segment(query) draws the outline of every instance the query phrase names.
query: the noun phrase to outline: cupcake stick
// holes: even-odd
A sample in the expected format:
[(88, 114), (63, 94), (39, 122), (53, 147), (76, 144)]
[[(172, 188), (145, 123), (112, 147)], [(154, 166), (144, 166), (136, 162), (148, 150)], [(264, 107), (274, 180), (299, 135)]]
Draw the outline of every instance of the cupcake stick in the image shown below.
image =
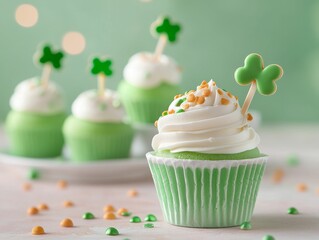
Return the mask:
[(283, 70), (281, 66), (274, 64), (268, 65), (265, 69), (263, 60), (260, 54), (252, 53), (246, 57), (243, 67), (238, 68), (235, 72), (234, 76), (236, 81), (240, 85), (246, 85), (251, 84), (250, 88), (247, 95), (242, 108), (242, 114), (247, 114), (248, 110), (257, 89), (261, 95), (272, 95), (276, 92), (277, 88), (276, 81), (280, 79), (283, 74)]
[(100, 98), (104, 98), (105, 92), (105, 85), (107, 77), (107, 76), (111, 76), (113, 73), (112, 68), (111, 70), (112, 60), (108, 59), (103, 60), (99, 59), (101, 58), (95, 57), (92, 62), (92, 65), (91, 72), (93, 75), (97, 75), (98, 85), (98, 94)]
[(170, 42), (175, 42), (177, 39), (177, 35), (179, 31), (180, 33), (181, 27), (179, 24), (173, 24), (168, 17), (163, 17), (165, 18), (160, 18), (155, 21), (151, 26), (151, 31), (157, 35), (159, 35), (159, 39), (154, 52), (154, 60), (158, 60), (163, 53), (168, 40)]
[(62, 67), (61, 62), (65, 54), (61, 51), (53, 51), (50, 45), (45, 45), (42, 49), (42, 54), (40, 58), (38, 60), (39, 63), (43, 65), (43, 69), (40, 81), (44, 88), (47, 88), (49, 83), (50, 77), (52, 70), (52, 68), (59, 69)]

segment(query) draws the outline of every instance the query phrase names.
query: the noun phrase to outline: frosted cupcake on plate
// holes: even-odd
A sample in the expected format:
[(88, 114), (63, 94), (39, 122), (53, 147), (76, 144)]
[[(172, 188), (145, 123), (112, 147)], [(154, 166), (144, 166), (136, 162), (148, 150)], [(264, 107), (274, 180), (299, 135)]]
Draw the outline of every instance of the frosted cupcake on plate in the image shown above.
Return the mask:
[(113, 91), (105, 89), (105, 81), (106, 77), (112, 75), (111, 65), (112, 61), (108, 59), (102, 60), (96, 57), (93, 61), (93, 67), (91, 71), (93, 74), (98, 76), (98, 90), (91, 90), (81, 93), (76, 99), (72, 105), (72, 115), (68, 117), (64, 124), (63, 131), (69, 151), (71, 160), (81, 162), (96, 160), (101, 160), (127, 158), (129, 155), (131, 144), (133, 137), (133, 131), (131, 126), (125, 122), (125, 112), (121, 104), (117, 94)]
[(250, 221), (253, 211), (260, 183), (268, 156), (261, 153), (258, 147), (260, 140), (258, 135), (249, 124), (253, 117), (247, 110), (256, 90), (265, 95), (273, 94), (276, 90), (275, 80), (279, 79), (283, 72), (281, 67), (273, 64), (264, 68), (261, 56), (257, 54), (250, 54), (245, 61), (245, 66), (238, 69), (235, 73), (235, 80), (242, 85), (251, 84), (251, 88), (244, 103), (241, 108), (237, 99), (233, 94), (218, 87), (214, 81), (204, 81), (197, 88), (177, 97), (163, 113), (156, 124), (159, 132), (153, 139), (152, 145), (155, 151), (147, 154), (149, 164), (165, 220), (171, 224), (190, 227), (225, 227), (236, 226)]
[(54, 52), (49, 45), (44, 46), (42, 55), (39, 59), (39, 62), (44, 65), (42, 77), (36, 77), (25, 80), (18, 84), (10, 100), (10, 104), (11, 110), (8, 115), (5, 124), (6, 132), (9, 139), (9, 152), (14, 155), (35, 158), (49, 158), (61, 155), (62, 150), (64, 143), (62, 131), (63, 122), (66, 116), (64, 102), (61, 90), (54, 82), (50, 80), (50, 73), (52, 68), (59, 69), (61, 66), (61, 61), (64, 54), (60, 51)]
[(181, 77), (181, 69), (173, 59), (163, 54), (163, 51), (167, 41), (172, 42), (176, 41), (177, 34), (180, 30), (180, 26), (177, 24), (172, 24), (168, 17), (157, 20), (152, 26), (153, 32), (159, 36), (159, 41), (154, 53), (148, 52), (141, 52), (134, 55), (130, 58), (128, 63), (125, 67), (123, 72), (124, 80), (120, 83), (119, 90), (120, 96), (126, 110), (130, 119), (133, 123), (148, 124), (152, 124), (157, 118), (164, 108), (166, 108), (169, 103), (172, 96), (179, 91), (179, 84)]

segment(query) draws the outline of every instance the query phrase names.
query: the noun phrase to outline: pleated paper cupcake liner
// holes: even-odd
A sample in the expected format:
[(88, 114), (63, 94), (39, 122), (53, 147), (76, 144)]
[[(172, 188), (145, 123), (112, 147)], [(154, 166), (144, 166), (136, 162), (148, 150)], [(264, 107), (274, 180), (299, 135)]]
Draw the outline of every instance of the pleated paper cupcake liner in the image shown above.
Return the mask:
[(207, 228), (236, 226), (241, 224), (246, 221), (250, 221), (253, 211), (259, 187), (268, 156), (244, 160), (219, 160), (221, 161), (186, 160), (158, 157), (148, 152), (147, 157), (164, 217), (167, 222), (174, 225), (190, 227), (198, 227)]

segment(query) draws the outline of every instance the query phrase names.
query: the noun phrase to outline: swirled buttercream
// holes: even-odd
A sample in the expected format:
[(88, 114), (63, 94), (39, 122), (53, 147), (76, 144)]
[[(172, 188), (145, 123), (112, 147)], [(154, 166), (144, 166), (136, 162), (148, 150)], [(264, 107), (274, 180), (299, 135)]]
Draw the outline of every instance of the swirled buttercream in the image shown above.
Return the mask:
[(175, 100), (170, 105), (168, 110), (158, 121), (158, 134), (153, 137), (152, 146), (155, 151), (162, 150), (169, 150), (173, 153), (186, 151), (213, 154), (229, 154), (238, 153), (256, 148), (260, 140), (258, 135), (250, 126), (246, 116), (242, 114), (237, 98), (230, 93), (217, 87), (215, 83), (211, 80), (209, 83), (203, 82), (201, 86), (197, 87), (197, 91), (191, 91), (181, 96), (177, 96)]

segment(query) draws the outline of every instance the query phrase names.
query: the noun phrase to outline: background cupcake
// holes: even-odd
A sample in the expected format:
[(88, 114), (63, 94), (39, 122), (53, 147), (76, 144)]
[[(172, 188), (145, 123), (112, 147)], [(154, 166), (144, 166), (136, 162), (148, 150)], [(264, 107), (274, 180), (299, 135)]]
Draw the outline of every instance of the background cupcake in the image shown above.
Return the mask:
[(181, 78), (180, 68), (173, 59), (162, 54), (164, 48), (167, 42), (168, 41), (172, 42), (176, 41), (176, 35), (180, 30), (180, 26), (177, 24), (172, 24), (168, 18), (163, 18), (155, 22), (152, 27), (155, 33), (160, 36), (158, 44), (154, 53), (146, 52), (137, 53), (131, 57), (123, 72), (124, 78), (119, 87), (120, 96), (130, 119), (134, 123), (139, 123), (148, 124), (153, 123), (164, 108), (166, 108), (170, 101), (170, 99), (179, 89), (178, 85)]
[(5, 125), (9, 140), (9, 150), (11, 154), (21, 156), (39, 158), (47, 158), (59, 156), (62, 150), (64, 142), (62, 132), (62, 128), (63, 122), (66, 116), (64, 107), (64, 103), (61, 91), (54, 83), (49, 80), (50, 73), (53, 68), (58, 69), (62, 66), (60, 62), (63, 57), (63, 52), (53, 52), (50, 46), (44, 46), (42, 55), (39, 59), (39, 62), (44, 65), (43, 73), (41, 78), (37, 77), (25, 80), (18, 84), (10, 100), (10, 106), (12, 110), (8, 114)]
[[(236, 98), (231, 93), (217, 87), (213, 81), (208, 82), (204, 81), (196, 90), (190, 91), (184, 95), (178, 95), (157, 123), (159, 132), (154, 138), (152, 144), (155, 151), (147, 154), (148, 160), (165, 219), (169, 223), (176, 225), (192, 227), (226, 227), (239, 225), (250, 220), (253, 212), (259, 186), (268, 157), (258, 151), (259, 138), (256, 132), (249, 126), (252, 116), (245, 109), (240, 107)], [(246, 57), (245, 66), (236, 71), (236, 78), (237, 82), (246, 84), (251, 83), (256, 86), (260, 93), (268, 95), (274, 93), (276, 89), (274, 82), (282, 76), (282, 69), (276, 65), (271, 65), (264, 69), (261, 57), (255, 53)], [(252, 88), (243, 106), (249, 106), (254, 92)], [(272, 87), (272, 92), (268, 89)]]
[(98, 81), (99, 85), (98, 90), (89, 90), (79, 95), (72, 105), (72, 115), (67, 118), (63, 128), (64, 135), (68, 146), (71, 159), (75, 161), (85, 161), (109, 159), (122, 158), (126, 158), (129, 156), (130, 148), (133, 137), (133, 131), (130, 125), (124, 122), (124, 110), (120, 103), (119, 99), (116, 93), (110, 90), (105, 90), (104, 87), (106, 76), (112, 75), (111, 64), (111, 60), (107, 59), (104, 62), (96, 57), (93, 61), (93, 67), (91, 71), (93, 74), (98, 75)]

